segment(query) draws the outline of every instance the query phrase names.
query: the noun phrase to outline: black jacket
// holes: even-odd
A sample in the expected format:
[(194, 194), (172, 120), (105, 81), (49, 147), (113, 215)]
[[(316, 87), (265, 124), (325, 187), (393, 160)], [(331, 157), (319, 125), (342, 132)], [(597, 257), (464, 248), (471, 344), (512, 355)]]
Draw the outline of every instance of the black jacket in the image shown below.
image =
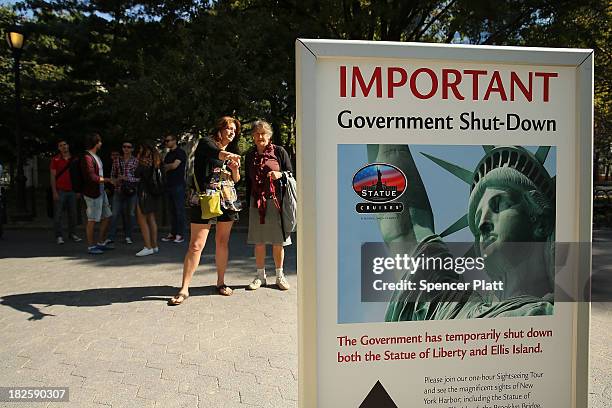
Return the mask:
[[(213, 171), (215, 167), (222, 167), (223, 161), (218, 159), (218, 155), (221, 150), (215, 143), (213, 139), (209, 137), (204, 137), (199, 140), (199, 142), (194, 154), (194, 174), (197, 180), (200, 191), (203, 191), (207, 188), (214, 173)], [(193, 178), (189, 182), (193, 184)]]

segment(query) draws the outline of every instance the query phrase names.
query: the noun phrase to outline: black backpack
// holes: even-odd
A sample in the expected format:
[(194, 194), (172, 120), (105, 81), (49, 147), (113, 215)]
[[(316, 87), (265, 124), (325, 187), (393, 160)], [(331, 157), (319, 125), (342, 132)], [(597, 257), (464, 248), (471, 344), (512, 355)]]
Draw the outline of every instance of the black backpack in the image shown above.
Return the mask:
[(76, 156), (71, 162), (68, 171), (70, 172), (70, 176), (72, 185), (72, 190), (77, 193), (82, 193), (84, 184), (84, 179), (82, 166), (83, 156)]

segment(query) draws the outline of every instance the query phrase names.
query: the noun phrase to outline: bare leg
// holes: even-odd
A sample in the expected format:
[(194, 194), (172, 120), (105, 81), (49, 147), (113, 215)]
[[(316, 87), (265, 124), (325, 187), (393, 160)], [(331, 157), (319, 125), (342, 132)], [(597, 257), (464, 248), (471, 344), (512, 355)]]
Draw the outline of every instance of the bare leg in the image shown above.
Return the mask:
[(99, 242), (104, 242), (106, 238), (111, 218), (107, 217), (108, 218), (103, 219), (100, 224), (99, 237)]
[(255, 244), (254, 255), (255, 253), (256, 263), (256, 268), (259, 269), (263, 269), (265, 266), (265, 262), (266, 248), (265, 244)]
[(284, 259), (284, 247), (281, 245), (273, 245), (273, 256), (276, 269), (277, 268), (281, 268), (283, 267)]
[(276, 284), (280, 290), (289, 290), (290, 286), (285, 277), (283, 271), (284, 253), (284, 249), (281, 243), (280, 245), (273, 245), (272, 251), (275, 265), (276, 269)]
[(179, 292), (188, 296), (190, 283), (196, 269), (199, 264), (202, 251), (204, 249), (210, 229), (210, 225), (204, 224), (197, 224), (191, 223), (191, 236), (189, 246), (184, 261), (182, 284), (181, 288)]
[(217, 223), (215, 236), (216, 240), (216, 244), (215, 259), (217, 271), (217, 286), (220, 286), (224, 284), (224, 276), (226, 271), (229, 253), (229, 239), (233, 221), (221, 222)]
[(88, 245), (91, 246), (95, 245), (94, 236), (95, 221), (88, 220), (87, 222), (86, 229), (86, 234)]
[(153, 212), (151, 213), (146, 215), (147, 221), (147, 223), (150, 229), (150, 240), (151, 248), (154, 248), (158, 246), (157, 239), (158, 230), (156, 222), (155, 213)]
[(146, 217), (141, 211), (140, 207), (138, 205), (137, 207), (137, 220), (142, 233), (145, 248), (152, 248), (150, 240), (150, 231), (147, 222)]

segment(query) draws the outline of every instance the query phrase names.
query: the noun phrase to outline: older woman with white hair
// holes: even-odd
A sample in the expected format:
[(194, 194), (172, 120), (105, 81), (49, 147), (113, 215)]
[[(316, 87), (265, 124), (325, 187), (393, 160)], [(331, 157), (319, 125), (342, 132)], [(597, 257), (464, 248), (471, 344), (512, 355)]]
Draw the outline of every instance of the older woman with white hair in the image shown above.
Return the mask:
[(283, 147), (272, 144), (271, 140), (273, 132), (270, 124), (261, 120), (253, 122), (251, 133), (255, 147), (247, 153), (245, 167), (247, 183), (247, 198), (250, 202), (249, 209), (249, 225), (247, 243), (255, 245), (255, 253), (257, 274), (252, 282), (248, 286), (248, 290), (255, 290), (267, 284), (265, 268), (266, 245), (272, 245), (272, 251), (276, 274), (276, 284), (280, 290), (288, 290), (290, 286), (283, 273), (284, 247), (291, 244), (290, 236), (286, 237), (282, 227), (280, 210), (281, 192), (281, 180), (289, 173), (293, 171), (289, 155)]

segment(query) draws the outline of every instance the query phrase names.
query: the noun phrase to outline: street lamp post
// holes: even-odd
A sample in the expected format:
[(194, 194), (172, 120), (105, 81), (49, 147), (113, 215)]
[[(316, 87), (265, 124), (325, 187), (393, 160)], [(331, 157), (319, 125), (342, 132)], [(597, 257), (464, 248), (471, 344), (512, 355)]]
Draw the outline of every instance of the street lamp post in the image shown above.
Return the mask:
[(14, 60), (15, 96), (15, 132), (17, 156), (16, 195), (17, 208), (19, 208), (27, 211), (25, 187), (26, 181), (24, 170), (23, 143), (21, 129), (21, 97), (20, 74), (20, 59), (25, 40), (23, 32), (19, 26), (13, 26), (6, 32), (6, 40), (12, 52)]

